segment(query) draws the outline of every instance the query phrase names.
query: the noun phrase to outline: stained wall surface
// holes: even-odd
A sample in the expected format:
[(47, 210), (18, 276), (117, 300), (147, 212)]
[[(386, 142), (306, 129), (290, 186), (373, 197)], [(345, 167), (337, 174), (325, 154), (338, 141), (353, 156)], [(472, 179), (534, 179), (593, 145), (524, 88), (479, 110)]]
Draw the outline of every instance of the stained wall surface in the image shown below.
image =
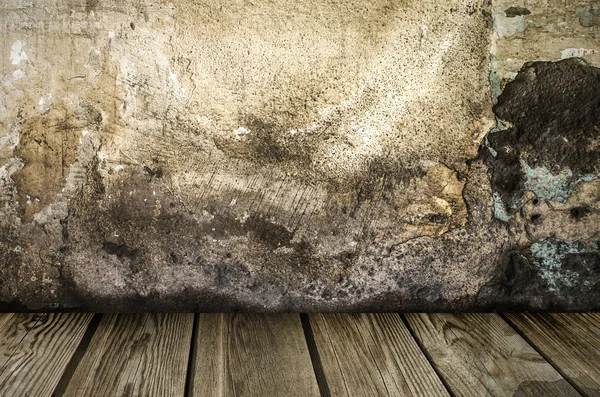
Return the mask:
[(9, 0), (0, 2), (0, 308), (15, 310), (183, 311), (239, 310), (272, 311), (437, 310), (588, 310), (600, 308), (600, 2), (563, 0), (494, 1), (476, 0), (225, 1)]

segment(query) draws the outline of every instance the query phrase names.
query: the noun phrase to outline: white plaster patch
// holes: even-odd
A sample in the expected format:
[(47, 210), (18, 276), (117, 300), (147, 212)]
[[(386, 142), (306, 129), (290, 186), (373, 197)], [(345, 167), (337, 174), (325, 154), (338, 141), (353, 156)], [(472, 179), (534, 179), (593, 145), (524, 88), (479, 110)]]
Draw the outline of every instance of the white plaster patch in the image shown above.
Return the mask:
[(21, 79), (25, 77), (25, 72), (19, 69), (17, 70), (15, 70), (12, 74), (13, 80), (16, 81)]
[(87, 136), (88, 136), (89, 132), (87, 129), (84, 129), (82, 132), (82, 134), (79, 140), (79, 144), (82, 145)]
[(440, 47), (440, 49), (442, 52), (446, 52), (447, 51), (453, 46), (453, 42), (449, 41), (444, 41)]
[(250, 130), (249, 130), (244, 127), (240, 127), (233, 131), (237, 138), (238, 137), (246, 135), (250, 133)]
[(4, 185), (8, 185), (12, 174), (20, 169), (24, 166), (24, 162), (18, 158), (10, 158), (5, 164), (0, 167), (0, 184)]
[(28, 60), (28, 56), (27, 55), (23, 49), (25, 47), (26, 43), (20, 40), (18, 40), (11, 46), (10, 55), (10, 61), (11, 59), (13, 65), (17, 65), (24, 61)]
[(509, 18), (501, 14), (496, 15), (494, 23), (494, 28), (500, 37), (509, 37), (521, 32), (525, 31), (528, 27), (528, 23), (523, 16), (518, 16)]
[(53, 98), (52, 94), (48, 93), (41, 98), (40, 99), (38, 103), (39, 107), (39, 108), (42, 113), (48, 111), (52, 102)]
[(593, 49), (575, 48), (568, 48), (562, 51), (561, 52), (561, 59), (571, 58), (576, 57), (581, 57), (598, 53), (598, 51)]
[(10, 148), (10, 149), (14, 149), (19, 144), (20, 136), (20, 130), (18, 126), (17, 125), (13, 125), (11, 129), (9, 134), (0, 138), (0, 149), (7, 145), (8, 144)]
[(201, 116), (197, 118), (197, 120), (198, 124), (202, 127), (208, 129), (212, 128), (213, 124), (212, 120), (209, 117), (205, 116)]
[(19, 0), (17, 6), (18, 9), (30, 8), (34, 6), (34, 0)]
[(242, 224), (244, 224), (249, 218), (250, 216), (251, 215), (246, 212), (243, 213), (243, 214), (235, 218), (236, 220)]

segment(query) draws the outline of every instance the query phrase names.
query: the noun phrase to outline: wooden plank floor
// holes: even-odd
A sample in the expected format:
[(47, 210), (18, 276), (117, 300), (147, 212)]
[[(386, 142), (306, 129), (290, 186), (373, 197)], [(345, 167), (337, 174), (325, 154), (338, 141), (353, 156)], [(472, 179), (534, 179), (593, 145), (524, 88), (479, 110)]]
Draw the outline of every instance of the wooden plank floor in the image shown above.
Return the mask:
[(64, 314), (10, 314), (0, 314), (0, 396), (111, 396), (197, 396), (480, 396), (543, 397), (600, 396), (600, 314), (336, 314), (142, 314), (138, 315)]

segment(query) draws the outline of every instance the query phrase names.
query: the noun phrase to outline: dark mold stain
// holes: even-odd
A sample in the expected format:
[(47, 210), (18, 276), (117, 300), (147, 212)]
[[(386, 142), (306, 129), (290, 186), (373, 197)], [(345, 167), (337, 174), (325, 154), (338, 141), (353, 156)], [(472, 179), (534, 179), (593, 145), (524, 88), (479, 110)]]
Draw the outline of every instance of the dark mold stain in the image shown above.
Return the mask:
[[(518, 152), (511, 150), (508, 151), (502, 148), (497, 153), (496, 157), (491, 156), (486, 154), (486, 163), (491, 169), (491, 181), (494, 191), (499, 192), (504, 203), (507, 204), (507, 210), (510, 212), (517, 204), (521, 198), (524, 190), (525, 178), (522, 171)], [(494, 134), (488, 137), (491, 143)], [(502, 134), (506, 131), (502, 131), (495, 134)]]
[(505, 16), (509, 18), (513, 18), (519, 16), (529, 15), (532, 13), (527, 8), (521, 7), (517, 7), (513, 6), (505, 10)]
[(22, 255), (14, 249), (19, 246), (19, 240), (14, 228), (10, 224), (7, 220), (0, 219), (0, 306), (0, 310), (4, 311), (4, 303), (6, 303), (7, 307), (17, 309), (23, 305), (14, 297), (19, 289), (19, 271), (22, 265)]
[(531, 223), (535, 224), (536, 225), (541, 225), (539, 224), (543, 223), (543, 218), (541, 214), (533, 214), (530, 219)]
[(130, 247), (125, 244), (119, 244), (111, 242), (104, 242), (102, 249), (109, 254), (115, 255), (119, 258), (126, 258), (131, 260), (135, 260), (137, 258), (138, 250)]
[(510, 131), (491, 134), (499, 151), (504, 146), (510, 146), (526, 155), (527, 163), (531, 166), (546, 166), (549, 170), (567, 168), (578, 174), (590, 174), (600, 171), (600, 152), (594, 148), (593, 142), (600, 137), (600, 70), (577, 57), (556, 62), (538, 62), (526, 64), (513, 82), (508, 84), (494, 107), (495, 114), (500, 118), (514, 124)]
[[(212, 284), (218, 287), (250, 285), (252, 277), (246, 266), (244, 264), (237, 262), (232, 263), (216, 263), (208, 264), (203, 267), (206, 275), (214, 281)], [(197, 261), (202, 261), (202, 259), (198, 257)]]
[(293, 232), (288, 231), (285, 227), (271, 222), (259, 216), (254, 216), (244, 224), (245, 228), (250, 229), (259, 240), (274, 248), (288, 244), (289, 244), (293, 236)]
[(556, 62), (536, 62), (525, 64), (513, 82), (508, 83), (493, 109), (498, 118), (510, 122), (512, 127), (488, 135), (489, 146), (497, 152), (496, 158), (486, 149), (482, 150), (486, 163), (491, 169), (491, 178), (493, 189), (500, 194), (509, 211), (513, 212), (522, 196), (525, 181), (520, 161), (524, 161), (531, 167), (544, 167), (556, 174), (566, 169), (572, 170), (574, 180), (585, 174), (594, 174), (600, 172), (600, 147), (596, 144), (600, 137), (600, 71), (577, 57)]
[[(299, 134), (293, 135), (289, 133), (293, 123), (289, 121), (279, 120), (275, 118), (268, 120), (252, 115), (247, 115), (240, 118), (239, 124), (250, 131), (247, 135), (242, 136), (239, 140), (224, 139), (215, 141), (216, 146), (232, 158), (249, 159), (261, 165), (269, 164), (296, 165), (302, 168), (310, 164), (320, 136), (318, 132), (310, 135), (306, 134)], [(292, 114), (289, 119), (295, 119)]]
[[(600, 281), (595, 279), (597, 274), (600, 272), (600, 253), (597, 249), (596, 251), (576, 253), (566, 254), (561, 264), (561, 270), (573, 272), (581, 279), (588, 280), (590, 286), (595, 289), (591, 296), (597, 296), (600, 292)], [(576, 289), (574, 289), (566, 295), (575, 295)], [(586, 291), (588, 288), (584, 288)]]
[(579, 221), (580, 220), (591, 213), (593, 211), (588, 207), (576, 207), (571, 209), (570, 213), (573, 218)]
[(163, 171), (161, 167), (158, 167), (153, 169), (147, 166), (144, 166), (143, 169), (146, 173), (152, 177), (161, 178), (163, 175)]
[[(597, 244), (589, 246), (579, 242), (571, 242), (567, 243), (559, 240), (549, 240), (557, 256), (552, 260), (558, 260), (560, 266), (556, 269), (544, 269), (540, 262), (542, 259), (533, 256), (529, 246), (504, 253), (496, 274), (487, 284), (482, 287), (477, 295), (477, 309), (488, 311), (513, 311), (534, 310), (567, 311), (571, 307), (576, 307), (582, 310), (600, 310), (599, 302), (589, 298), (600, 295), (600, 282), (596, 276), (600, 268), (600, 255)], [(556, 278), (556, 282), (551, 286), (541, 273), (550, 271), (554, 272), (551, 276)], [(561, 278), (566, 275), (570, 277), (567, 283)], [(577, 248), (577, 252), (573, 252), (573, 247)]]
[(90, 12), (96, 10), (100, 2), (100, 0), (86, 0), (85, 7), (85, 11), (89, 13)]

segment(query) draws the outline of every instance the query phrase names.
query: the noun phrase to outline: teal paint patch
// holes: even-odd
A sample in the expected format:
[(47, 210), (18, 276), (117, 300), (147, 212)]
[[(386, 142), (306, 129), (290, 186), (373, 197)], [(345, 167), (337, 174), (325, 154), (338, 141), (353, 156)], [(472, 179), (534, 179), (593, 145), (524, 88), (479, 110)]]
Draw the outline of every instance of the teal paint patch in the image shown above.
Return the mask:
[(493, 193), (494, 203), (494, 217), (502, 221), (507, 222), (510, 220), (510, 216), (508, 213), (499, 193), (495, 192)]
[(564, 170), (559, 174), (555, 175), (545, 167), (539, 167), (531, 168), (524, 160), (520, 160), (523, 172), (526, 178), (525, 183), (525, 189), (533, 191), (536, 197), (561, 202), (566, 202), (578, 184), (582, 182), (591, 182), (599, 177), (595, 174), (587, 174), (576, 177), (575, 178), (572, 171), (568, 169)]
[(490, 133), (494, 133), (502, 131), (505, 131), (509, 129), (509, 126), (508, 126), (506, 121), (503, 120), (496, 117), (496, 125), (491, 131), (490, 129)]
[[(495, 58), (494, 54), (490, 54), (490, 73), (489, 78), (491, 95), (493, 104), (496, 105), (499, 97), (502, 92), (502, 78), (498, 73), (495, 67)], [(496, 24), (496, 21), (493, 23)]]
[(578, 17), (579, 17), (579, 21), (582, 26), (587, 27), (600, 26), (600, 8), (594, 8), (593, 6), (589, 8), (585, 6), (577, 6), (575, 12)]
[(571, 254), (582, 254), (590, 252), (581, 241), (567, 241), (561, 240), (549, 239), (539, 242), (533, 243), (529, 248), (534, 259), (533, 263), (536, 267), (540, 275), (549, 286), (550, 291), (557, 292), (562, 287), (572, 287), (576, 285), (579, 280), (579, 274), (571, 270), (564, 269), (562, 265), (565, 258)]
[(525, 189), (533, 191), (535, 195), (539, 198), (562, 202), (566, 202), (572, 193), (573, 174), (571, 170), (566, 170), (555, 176), (552, 172), (545, 167), (537, 167), (533, 168), (528, 165), (525, 161), (521, 160), (521, 164), (523, 172), (526, 177), (525, 184)]
[(489, 141), (487, 136), (486, 134), (485, 141), (485, 145), (488, 149), (494, 158), (495, 157), (498, 155), (498, 154), (496, 150), (490, 146)]
[[(490, 93), (493, 105), (497, 104), (498, 98), (502, 92), (502, 79), (498, 73), (495, 67), (495, 55), (490, 53), (490, 59), (489, 63), (490, 71), (489, 79), (490, 85)], [(489, 132), (486, 136), (484, 140), (484, 144), (488, 149), (492, 155), (492, 156), (497, 157), (497, 151), (489, 145), (488, 135), (499, 131), (503, 131), (508, 129), (508, 127), (504, 121), (496, 117), (496, 125)]]

